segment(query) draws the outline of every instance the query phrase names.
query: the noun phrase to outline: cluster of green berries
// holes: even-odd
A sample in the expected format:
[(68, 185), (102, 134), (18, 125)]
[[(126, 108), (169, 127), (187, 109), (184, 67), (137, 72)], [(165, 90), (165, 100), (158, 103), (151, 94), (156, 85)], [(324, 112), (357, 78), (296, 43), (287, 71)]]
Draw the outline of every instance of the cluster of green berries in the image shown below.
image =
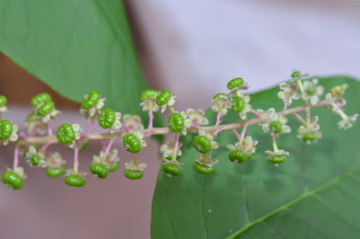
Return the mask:
[[(169, 137), (174, 135), (174, 139), (167, 139), (160, 149), (163, 162), (162, 169), (168, 176), (180, 176), (184, 165), (181, 161), (181, 147), (180, 136), (188, 133), (189, 129), (196, 129), (198, 133), (193, 139), (192, 144), (197, 153), (193, 167), (198, 173), (206, 175), (214, 172), (214, 165), (219, 161), (211, 157), (211, 151), (218, 148), (219, 144), (215, 141), (217, 136), (222, 130), (221, 120), (226, 116), (229, 108), (239, 116), (239, 124), (242, 131), (232, 130), (238, 139), (237, 143), (226, 145), (229, 149), (228, 158), (232, 163), (243, 163), (255, 156), (257, 141), (246, 135), (247, 123), (247, 116), (250, 112), (257, 117), (258, 123), (265, 133), (270, 132), (274, 150), (266, 150), (267, 160), (276, 165), (284, 162), (289, 153), (282, 149), (278, 149), (276, 138), (281, 134), (288, 133), (292, 130), (287, 124), (285, 113), (292, 101), (302, 98), (307, 105), (315, 105), (320, 101), (320, 97), (323, 93), (323, 88), (317, 85), (317, 80), (302, 81), (304, 76), (300, 72), (294, 71), (290, 82), (280, 84), (281, 91), (276, 95), (284, 101), (284, 110), (278, 113), (272, 108), (267, 110), (253, 109), (250, 104), (250, 96), (243, 93), (248, 87), (242, 78), (234, 78), (227, 83), (228, 93), (218, 93), (212, 99), (212, 110), (217, 112), (216, 124), (212, 126), (206, 126), (209, 122), (203, 111), (190, 109), (181, 112), (174, 110), (175, 97), (169, 90), (157, 91), (152, 89), (144, 90), (140, 96), (140, 107), (149, 113), (149, 124), (145, 131), (139, 116), (124, 115), (109, 108), (103, 109), (105, 99), (95, 90), (90, 92), (83, 97), (80, 110), (84, 120), (88, 120), (88, 128), (86, 133), (82, 132), (79, 125), (66, 123), (58, 125), (55, 116), (60, 112), (55, 109), (55, 105), (49, 94), (45, 93), (38, 94), (32, 98), (30, 103), (34, 110), (27, 119), (28, 135), (22, 134), (23, 142), (28, 137), (38, 134), (53, 134), (49, 123), (54, 122), (57, 128), (56, 136), (59, 142), (66, 145), (74, 150), (74, 169), (66, 169), (65, 162), (57, 152), (53, 153), (47, 151), (51, 143), (47, 143), (40, 149), (36, 144), (25, 147), (27, 162), (34, 167), (44, 167), (46, 174), (50, 177), (55, 178), (65, 174), (64, 182), (69, 186), (80, 187), (86, 185), (85, 172), (79, 172), (78, 153), (85, 149), (88, 143), (92, 123), (97, 122), (100, 127), (108, 131), (107, 138), (109, 142), (98, 155), (94, 155), (93, 160), (89, 167), (89, 171), (97, 178), (104, 179), (108, 177), (109, 173), (116, 172), (120, 166), (117, 150), (112, 148), (114, 140), (122, 139), (123, 146), (133, 157), (132, 161), (125, 163), (124, 176), (129, 179), (136, 180), (143, 177), (146, 164), (137, 162), (137, 155), (146, 144), (146, 140), (150, 135), (160, 133), (153, 126), (153, 113), (159, 111), (163, 114), (168, 108), (171, 112), (167, 121)], [(2, 178), (3, 183), (14, 190), (22, 188), (25, 175), (22, 168), (18, 166), (18, 151), (20, 146), (16, 144), (18, 140), (17, 127), (8, 120), (0, 118), (0, 139), (5, 145), (10, 141), (15, 143), (14, 170), (8, 169), (3, 173)], [(342, 111), (345, 101), (342, 97), (346, 89), (346, 85), (334, 87), (325, 97), (332, 102), (325, 106), (343, 118), (338, 124), (340, 128), (348, 128), (352, 126), (358, 115), (348, 116)], [(316, 142), (321, 136), (317, 115), (310, 119), (310, 109), (303, 118), (299, 113), (295, 115), (302, 124), (298, 130), (298, 137), (309, 144)], [(6, 111), (7, 100), (5, 96), (0, 95), (0, 114)], [(162, 134), (166, 129), (161, 129)]]

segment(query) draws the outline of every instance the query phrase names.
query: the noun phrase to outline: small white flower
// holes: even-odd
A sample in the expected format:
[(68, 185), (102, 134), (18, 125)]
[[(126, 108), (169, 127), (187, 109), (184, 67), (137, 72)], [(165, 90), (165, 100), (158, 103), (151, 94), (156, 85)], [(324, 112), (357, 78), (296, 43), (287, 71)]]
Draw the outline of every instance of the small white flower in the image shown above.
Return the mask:
[(285, 102), (288, 102), (289, 106), (292, 102), (292, 100), (296, 100), (300, 99), (300, 95), (298, 91), (297, 92), (298, 88), (297, 84), (280, 83), (280, 86), (279, 86), (281, 90), (277, 93), (277, 97), (281, 99)]
[(235, 150), (239, 150), (246, 154), (248, 157), (256, 152), (256, 147), (255, 147), (258, 143), (258, 141), (257, 140), (253, 140), (251, 136), (246, 136), (242, 142), (241, 144), (240, 141), (236, 142), (235, 145), (229, 144), (228, 143), (227, 148), (231, 150), (231, 151)]
[(232, 106), (232, 105), (227, 95), (225, 94), (220, 93), (216, 95), (215, 95), (212, 101), (212, 105), (213, 104), (211, 108), (214, 112), (218, 112), (223, 116), (227, 114), (227, 108), (231, 108)]
[(158, 112), (160, 109), (159, 105), (156, 104), (156, 98), (150, 98), (140, 103), (140, 106), (142, 106), (142, 110), (145, 111), (150, 111), (150, 110), (154, 112)]
[(45, 159), (46, 161), (46, 166), (49, 167), (54, 168), (58, 168), (65, 164), (65, 160), (63, 160), (60, 154), (61, 153), (55, 152), (51, 154)]
[(184, 125), (186, 129), (187, 128), (191, 127), (193, 124), (198, 125), (204, 125), (208, 124), (208, 119), (203, 115), (205, 115), (205, 111), (202, 109), (195, 110), (191, 108), (189, 108), (185, 110), (187, 111), (183, 111), (180, 113), (184, 119), (185, 123)]
[[(306, 127), (303, 125), (302, 125), (298, 128), (298, 132), (297, 137), (304, 140), (308, 144), (315, 143), (317, 140), (318, 139), (322, 137), (322, 135), (320, 131), (319, 133), (320, 127), (320, 126), (318, 123), (319, 116), (314, 116), (308, 127)], [(308, 139), (307, 135), (312, 135), (314, 138), (314, 140), (312, 140)]]
[(287, 121), (288, 121), (286, 117), (277, 113), (276, 112), (274, 108), (269, 108), (266, 112), (263, 110), (259, 109), (257, 110), (262, 116), (262, 118), (267, 118), (271, 120), (269, 121), (268, 119), (267, 122), (260, 124), (261, 125), (263, 130), (265, 133), (269, 132), (271, 123), (274, 122), (279, 122), (281, 125), (281, 133), (289, 133), (291, 132), (291, 128), (287, 125), (286, 126)]
[(141, 148), (145, 147), (147, 146), (147, 142), (142, 138), (144, 138), (144, 134), (140, 131), (134, 131), (134, 133), (133, 133), (135, 136), (140, 142)]
[[(162, 144), (160, 148), (160, 152), (161, 152), (164, 158), (166, 158), (170, 156), (173, 156), (175, 148), (175, 146), (173, 142), (169, 142), (169, 143)], [(177, 156), (181, 156), (182, 155), (182, 151), (180, 149), (182, 145), (183, 144), (179, 143), (178, 148), (176, 152), (177, 152)]]
[(244, 99), (245, 103), (245, 105), (243, 109), (239, 114), (239, 115), (241, 118), (241, 119), (245, 120), (247, 117), (247, 113), (251, 111), (252, 108), (250, 104), (249, 105), (250, 99), (250, 95), (246, 95), (241, 97), (245, 98)]
[(211, 155), (209, 154), (199, 154), (198, 152), (196, 160), (195, 158), (195, 161), (201, 164), (206, 166), (211, 167), (215, 164), (218, 163), (218, 160), (214, 159), (211, 159)]
[(144, 170), (147, 166), (147, 164), (143, 163), (138, 164), (134, 164), (134, 162), (132, 161), (128, 162), (125, 162), (125, 168), (131, 170), (137, 170), (144, 171)]
[(165, 104), (161, 106), (161, 113), (164, 113), (166, 110), (167, 106), (173, 106), (175, 104), (175, 100), (177, 97), (178, 96), (173, 96), (173, 94)]
[(315, 105), (319, 102), (320, 98), (320, 97), (324, 92), (324, 88), (321, 86), (317, 86), (318, 82), (318, 79), (314, 79), (310, 81), (310, 80), (304, 82), (303, 85), (303, 94), (302, 96), (304, 100), (306, 100), (310, 101), (310, 104)]
[(132, 131), (140, 131), (144, 129), (144, 127), (142, 123), (141, 118), (137, 115), (133, 115), (125, 114), (123, 117), (123, 122), (126, 127)]
[(340, 129), (348, 129), (352, 127), (353, 127), (354, 124), (357, 119), (358, 115), (359, 114), (353, 114), (355, 115), (345, 117), (337, 123), (337, 124)]

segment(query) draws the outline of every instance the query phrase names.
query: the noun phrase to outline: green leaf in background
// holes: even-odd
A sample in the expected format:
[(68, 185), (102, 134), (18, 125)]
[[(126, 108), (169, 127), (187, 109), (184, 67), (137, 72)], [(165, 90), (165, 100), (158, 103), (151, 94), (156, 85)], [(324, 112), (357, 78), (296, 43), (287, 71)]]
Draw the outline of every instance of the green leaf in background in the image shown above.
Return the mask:
[[(152, 239), (167, 238), (189, 239), (250, 238), (358, 238), (360, 231), (360, 222), (359, 218), (360, 206), (360, 129), (359, 124), (349, 130), (339, 130), (336, 124), (341, 118), (323, 107), (312, 110), (312, 115), (318, 114), (323, 138), (313, 145), (307, 145), (295, 136), (299, 123), (294, 116), (289, 116), (289, 123), (292, 127), (292, 133), (278, 136), (278, 147), (289, 151), (291, 156), (282, 164), (277, 167), (267, 161), (264, 150), (272, 149), (270, 135), (262, 133), (260, 126), (249, 126), (247, 133), (259, 141), (257, 153), (255, 157), (242, 164), (235, 165), (228, 160), (226, 144), (236, 142), (236, 137), (230, 132), (221, 132), (217, 139), (221, 147), (213, 152), (213, 157), (219, 160), (212, 175), (199, 175), (193, 168), (196, 152), (191, 145), (193, 136), (185, 136), (181, 159), (185, 164), (183, 172), (180, 176), (170, 178), (160, 171), (153, 201), (152, 216)], [(320, 80), (328, 92), (333, 86), (346, 83), (350, 86), (345, 95), (348, 103), (344, 110), (350, 115), (360, 112), (360, 83), (345, 77), (333, 77)], [(274, 105), (277, 110), (282, 110), (282, 101), (276, 98), (279, 87), (253, 94), (251, 103), (254, 108), (266, 109)], [(239, 118), (235, 113), (226, 117), (223, 123), (238, 122)], [(208, 110), (207, 117), (214, 123), (216, 115)]]
[(123, 4), (121, 0), (62, 0), (58, 1), (40, 0), (1, 0), (0, 5), (0, 51), (6, 55), (33, 75), (47, 84), (61, 95), (76, 102), (80, 102), (84, 94), (96, 89), (107, 98), (107, 106), (126, 113), (141, 113), (139, 97), (145, 87), (136, 57), (130, 31)]

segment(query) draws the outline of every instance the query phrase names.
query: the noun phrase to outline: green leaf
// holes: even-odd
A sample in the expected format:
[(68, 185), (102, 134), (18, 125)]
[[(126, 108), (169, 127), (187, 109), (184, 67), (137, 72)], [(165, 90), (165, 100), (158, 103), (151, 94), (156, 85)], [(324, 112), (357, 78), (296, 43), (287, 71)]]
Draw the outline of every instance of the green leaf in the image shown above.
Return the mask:
[(121, 0), (63, 0), (59, 1), (37, 0), (21, 0), (17, 1), (3, 0), (0, 3), (0, 50), (18, 64), (66, 98), (78, 102), (82, 100), (83, 95), (95, 89), (99, 91), (101, 95), (106, 97), (107, 106), (126, 113), (141, 113), (139, 96), (146, 86), (142, 79), (133, 44), (124, 6)]
[[(219, 160), (212, 175), (201, 175), (195, 172), (193, 165), (196, 153), (191, 144), (193, 136), (185, 136), (184, 141), (183, 154), (181, 159), (185, 164), (183, 172), (180, 176), (170, 178), (160, 171), (153, 201), (152, 216), (152, 238), (197, 238), (258, 238), (357, 238), (360, 232), (360, 222), (358, 218), (360, 206), (360, 146), (360, 128), (358, 124), (349, 130), (339, 130), (336, 124), (341, 118), (323, 107), (311, 110), (312, 115), (318, 115), (323, 138), (313, 145), (307, 145), (295, 137), (299, 123), (294, 116), (289, 116), (289, 123), (292, 128), (293, 133), (278, 137), (279, 148), (289, 151), (290, 155), (286, 161), (277, 167), (267, 161), (264, 151), (272, 148), (270, 134), (264, 134), (259, 126), (250, 126), (246, 133), (259, 141), (257, 153), (255, 157), (242, 164), (231, 163), (227, 157), (228, 151), (226, 144), (236, 142), (236, 136), (230, 132), (221, 132), (216, 140), (220, 143), (220, 148), (212, 153), (214, 158)], [(346, 77), (331, 77), (320, 80), (328, 92), (333, 86), (346, 83), (350, 86), (344, 96), (348, 101), (344, 111), (350, 115), (360, 112), (360, 83)], [(275, 95), (280, 90), (276, 88), (253, 94), (250, 101), (254, 108), (266, 109), (273, 106), (278, 110), (282, 110), (282, 103)], [(225, 117), (224, 123), (239, 121), (239, 117), (235, 113)], [(208, 110), (207, 115), (212, 125), (215, 121), (215, 114)]]

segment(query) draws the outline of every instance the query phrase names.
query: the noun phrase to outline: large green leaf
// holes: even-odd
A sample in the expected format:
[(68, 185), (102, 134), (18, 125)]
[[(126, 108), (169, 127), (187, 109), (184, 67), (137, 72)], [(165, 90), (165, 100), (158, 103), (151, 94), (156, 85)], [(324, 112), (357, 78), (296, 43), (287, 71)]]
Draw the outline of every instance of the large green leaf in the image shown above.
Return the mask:
[(121, 0), (62, 0), (58, 1), (40, 0), (1, 0), (0, 5), (0, 50), (25, 69), (65, 97), (75, 101), (79, 102), (84, 94), (96, 88), (107, 100), (107, 106), (129, 113), (139, 113), (141, 109), (138, 105), (140, 93), (145, 87), (136, 57), (130, 31), (123, 4)]
[[(320, 116), (320, 124), (323, 137), (316, 144), (308, 145), (296, 138), (296, 130), (300, 123), (292, 116), (288, 116), (293, 132), (289, 135), (281, 135), (278, 140), (279, 147), (285, 149), (291, 153), (287, 161), (277, 167), (267, 162), (264, 150), (271, 149), (270, 135), (263, 134), (259, 126), (251, 126), (247, 133), (260, 141), (256, 156), (243, 164), (233, 164), (227, 158), (228, 151), (225, 145), (236, 142), (236, 137), (230, 132), (221, 132), (217, 139), (221, 148), (214, 151), (213, 156), (220, 161), (216, 166), (214, 174), (205, 176), (197, 174), (193, 168), (196, 152), (191, 146), (192, 136), (185, 136), (182, 160), (186, 163), (182, 175), (170, 178), (160, 171), (153, 201), (152, 222), (152, 238), (159, 238), (197, 238), (312, 238), (357, 238), (360, 233), (359, 207), (360, 201), (360, 146), (360, 129), (358, 125), (348, 131), (338, 130), (336, 123), (340, 118), (324, 108), (317, 108), (311, 112)], [(350, 86), (345, 96), (349, 100), (345, 110), (350, 114), (360, 112), (360, 83), (345, 77), (334, 77), (320, 80), (327, 90), (336, 85), (346, 83)], [(267, 108), (273, 106), (279, 111), (283, 103), (276, 97), (278, 87), (252, 95), (251, 102), (254, 108)], [(232, 114), (225, 118), (224, 123), (239, 121), (238, 115)], [(208, 118), (215, 119), (215, 114), (207, 111)]]

